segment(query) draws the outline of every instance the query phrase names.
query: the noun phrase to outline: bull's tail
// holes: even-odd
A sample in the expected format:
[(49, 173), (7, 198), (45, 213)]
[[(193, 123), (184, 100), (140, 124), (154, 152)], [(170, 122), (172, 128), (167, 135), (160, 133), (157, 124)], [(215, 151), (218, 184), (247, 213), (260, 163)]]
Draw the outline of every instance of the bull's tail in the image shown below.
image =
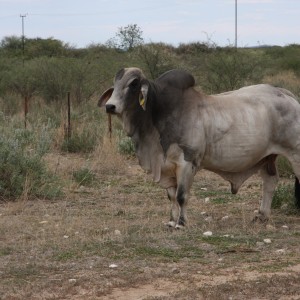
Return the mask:
[(300, 185), (299, 180), (296, 176), (295, 178), (295, 206), (300, 209)]

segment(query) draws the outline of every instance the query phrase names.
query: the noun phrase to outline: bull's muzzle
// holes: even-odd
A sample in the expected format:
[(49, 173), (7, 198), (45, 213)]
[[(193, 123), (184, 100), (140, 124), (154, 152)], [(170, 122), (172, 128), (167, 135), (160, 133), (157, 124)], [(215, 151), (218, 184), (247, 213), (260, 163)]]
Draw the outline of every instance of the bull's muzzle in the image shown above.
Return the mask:
[(114, 114), (116, 113), (116, 106), (112, 104), (107, 104), (105, 105), (106, 111), (107, 113)]

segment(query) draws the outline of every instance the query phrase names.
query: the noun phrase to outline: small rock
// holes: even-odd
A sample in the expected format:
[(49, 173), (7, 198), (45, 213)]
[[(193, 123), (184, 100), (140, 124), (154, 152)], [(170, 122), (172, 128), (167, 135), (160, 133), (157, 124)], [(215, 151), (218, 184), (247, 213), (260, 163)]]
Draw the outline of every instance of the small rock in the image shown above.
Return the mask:
[(279, 249), (275, 251), (277, 252), (275, 253), (280, 254), (285, 254), (286, 253), (285, 249)]
[(39, 222), (39, 224), (45, 224), (49, 222), (47, 221), (43, 221)]
[(175, 267), (176, 268), (174, 268), (170, 271), (174, 274), (179, 274), (180, 273), (180, 269)]
[(225, 234), (225, 235), (222, 236), (224, 237), (230, 237), (230, 235), (229, 234)]
[(69, 279), (69, 281), (68, 279), (69, 283), (74, 283), (72, 284), (76, 283), (77, 280), (73, 278)]
[(203, 211), (204, 212), (199, 213), (202, 215), (206, 215), (207, 213)]
[(114, 234), (120, 236), (118, 235), (122, 235), (121, 234), (120, 230), (116, 230), (115, 229)]
[(207, 191), (207, 188), (204, 187), (199, 189), (202, 189), (200, 190)]
[(208, 222), (212, 222), (213, 220), (214, 219), (210, 216), (209, 216), (205, 218), (205, 221)]
[(209, 203), (210, 202), (210, 198), (208, 197), (207, 197), (204, 199), (205, 203)]
[(266, 227), (267, 230), (270, 231), (275, 231), (276, 229), (273, 225), (267, 224)]
[(111, 264), (110, 263), (109, 268), (117, 268), (119, 266), (116, 264)]
[(258, 210), (254, 210), (254, 214), (258, 214), (260, 212)]
[(286, 225), (283, 225), (282, 228), (284, 229), (288, 229), (290, 228)]
[(229, 216), (226, 216), (222, 217), (221, 221), (225, 221), (229, 219)]
[(62, 236), (66, 239), (68, 239), (70, 237), (67, 235)]
[(75, 235), (79, 235), (79, 232), (77, 231), (76, 230)]
[(203, 235), (206, 236), (212, 236), (212, 232), (210, 231), (206, 231), (208, 232), (204, 232)]
[(268, 244), (272, 243), (271, 239), (267, 239), (269, 238), (265, 239), (262, 241), (266, 244)]

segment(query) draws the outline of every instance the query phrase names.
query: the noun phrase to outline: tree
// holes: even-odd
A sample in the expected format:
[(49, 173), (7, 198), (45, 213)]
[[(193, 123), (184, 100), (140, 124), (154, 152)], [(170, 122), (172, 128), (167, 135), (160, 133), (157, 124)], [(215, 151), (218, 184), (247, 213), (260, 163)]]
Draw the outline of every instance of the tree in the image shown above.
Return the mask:
[(141, 29), (139, 28), (137, 24), (130, 24), (125, 27), (120, 27), (117, 32), (115, 38), (113, 38), (109, 39), (107, 43), (110, 47), (113, 45), (117, 46), (116, 47), (126, 51), (130, 51), (131, 50), (135, 47), (141, 45), (143, 42), (142, 33), (143, 33)]
[(21, 55), (22, 51), (22, 38), (15, 36), (7, 36), (2, 39), (0, 43), (0, 50), (4, 51), (5, 54), (20, 55)]
[(151, 78), (154, 79), (161, 75), (163, 73), (178, 66), (171, 47), (162, 43), (151, 43), (149, 44), (141, 45), (138, 49), (138, 55), (140, 59), (143, 63), (144, 70), (148, 72)]

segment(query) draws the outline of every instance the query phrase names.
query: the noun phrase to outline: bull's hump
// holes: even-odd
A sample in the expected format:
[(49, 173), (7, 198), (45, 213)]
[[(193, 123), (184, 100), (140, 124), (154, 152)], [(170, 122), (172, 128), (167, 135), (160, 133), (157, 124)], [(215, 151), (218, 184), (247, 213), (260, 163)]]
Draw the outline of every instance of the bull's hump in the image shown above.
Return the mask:
[(189, 73), (183, 70), (178, 69), (174, 69), (167, 72), (161, 75), (156, 81), (158, 83), (164, 85), (172, 86), (176, 88), (184, 90), (194, 86), (195, 84), (195, 80), (193, 76)]

